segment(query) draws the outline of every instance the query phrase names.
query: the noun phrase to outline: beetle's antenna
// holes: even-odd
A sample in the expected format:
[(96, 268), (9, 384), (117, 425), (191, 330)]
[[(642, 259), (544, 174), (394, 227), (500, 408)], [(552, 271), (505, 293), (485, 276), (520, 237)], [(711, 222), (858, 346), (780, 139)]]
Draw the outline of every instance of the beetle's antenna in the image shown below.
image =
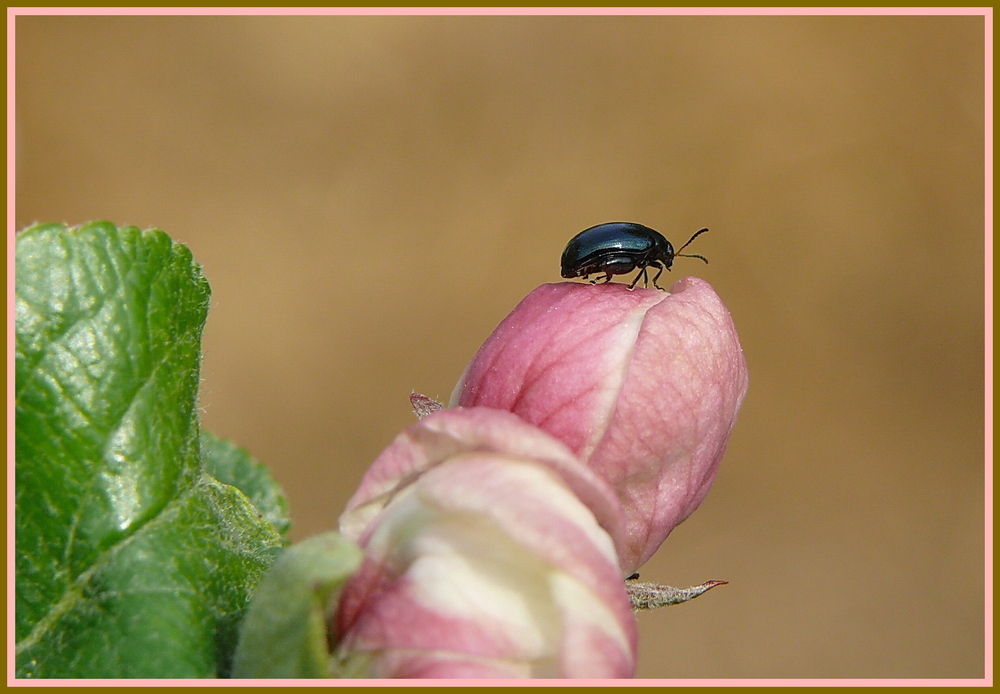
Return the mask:
[[(710, 230), (707, 228), (703, 228), (696, 232), (678, 251), (682, 250), (688, 246), (692, 241), (700, 235)], [(677, 255), (677, 253), (674, 254)]]
[(694, 254), (683, 254), (675, 253), (675, 257), (686, 257), (695, 258), (703, 260), (707, 265), (709, 261), (706, 258), (700, 255)]
[(702, 260), (708, 265), (708, 260), (701, 255), (691, 254), (681, 254), (680, 251), (687, 247), (693, 240), (703, 233), (708, 232), (709, 228), (703, 228), (698, 231), (682, 246), (673, 254), (676, 256), (697, 258)]

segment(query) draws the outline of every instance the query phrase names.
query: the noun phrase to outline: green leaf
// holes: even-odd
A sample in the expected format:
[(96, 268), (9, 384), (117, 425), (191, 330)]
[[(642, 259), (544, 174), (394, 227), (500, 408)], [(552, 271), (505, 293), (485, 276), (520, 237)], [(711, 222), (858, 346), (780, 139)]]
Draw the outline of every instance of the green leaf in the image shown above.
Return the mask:
[(207, 471), (220, 481), (235, 486), (246, 495), (263, 516), (288, 543), (287, 534), (291, 525), (287, 500), (280, 487), (266, 467), (251, 456), (249, 452), (230, 441), (216, 436), (206, 431), (201, 431), (201, 454)]
[[(327, 641), (327, 622), (337, 603), (341, 585), (361, 564), (362, 552), (355, 544), (337, 533), (328, 533), (311, 538), (288, 549), (281, 555), (266, 575), (252, 602), (242, 627), (240, 640), (234, 659), (233, 676), (241, 678), (325, 678), (345, 675), (331, 662)], [(362, 668), (354, 664), (352, 675)]]
[(280, 538), (241, 492), (202, 473), (196, 403), (199, 380), (200, 342), (211, 289), (187, 248), (160, 232), (96, 222), (75, 229), (52, 223), (28, 228), (16, 238), (16, 462), (15, 466), (16, 588), (16, 674), (20, 677), (208, 677), (227, 673), (238, 623), (254, 588), (280, 548)]
[(226, 675), (237, 640), (239, 622), (247, 601), (280, 545), (276, 533), (241, 492), (206, 475), (195, 486), (167, 505), (164, 511), (123, 542), (117, 544), (78, 578), (29, 636), (17, 644), (18, 677), (145, 677), (168, 678), (212, 677)]

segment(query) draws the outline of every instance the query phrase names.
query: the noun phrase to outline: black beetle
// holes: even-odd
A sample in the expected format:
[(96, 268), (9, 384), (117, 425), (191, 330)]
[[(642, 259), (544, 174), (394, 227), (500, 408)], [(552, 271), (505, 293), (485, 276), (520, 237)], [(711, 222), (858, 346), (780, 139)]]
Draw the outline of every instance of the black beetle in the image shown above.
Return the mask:
[[(579, 233), (570, 240), (563, 252), (561, 260), (561, 277), (566, 278), (582, 277), (589, 280), (589, 275), (604, 273), (606, 282), (610, 282), (612, 275), (628, 274), (637, 268), (641, 270), (628, 288), (633, 290), (641, 276), (644, 281), (644, 286), (648, 287), (647, 268), (651, 266), (660, 268), (653, 280), (654, 287), (663, 290), (656, 282), (665, 268), (669, 271), (676, 256), (698, 258), (708, 263), (707, 259), (700, 255), (679, 253), (699, 235), (708, 231), (706, 227), (698, 231), (676, 252), (670, 242), (658, 232), (641, 224), (626, 222), (610, 222), (591, 227)], [(596, 285), (598, 278), (590, 282)]]

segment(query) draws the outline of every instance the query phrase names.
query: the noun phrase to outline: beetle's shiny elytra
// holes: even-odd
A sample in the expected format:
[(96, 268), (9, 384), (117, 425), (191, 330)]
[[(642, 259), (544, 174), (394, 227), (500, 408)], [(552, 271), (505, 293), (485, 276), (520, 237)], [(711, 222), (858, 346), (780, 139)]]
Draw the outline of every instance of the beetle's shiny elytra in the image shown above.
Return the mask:
[[(652, 281), (655, 288), (664, 290), (656, 283), (664, 269), (670, 270), (675, 257), (694, 257), (708, 263), (707, 259), (700, 255), (679, 253), (699, 235), (708, 231), (706, 227), (698, 231), (676, 252), (670, 242), (658, 232), (641, 224), (626, 222), (610, 222), (588, 228), (573, 237), (564, 250), (561, 260), (561, 277), (566, 278), (582, 277), (587, 280), (591, 274), (604, 274), (604, 282), (610, 282), (613, 275), (627, 274), (636, 269), (640, 271), (627, 289), (633, 290), (640, 277), (648, 288), (647, 268), (655, 266), (658, 270)], [(598, 283), (599, 277), (590, 281), (594, 284)]]

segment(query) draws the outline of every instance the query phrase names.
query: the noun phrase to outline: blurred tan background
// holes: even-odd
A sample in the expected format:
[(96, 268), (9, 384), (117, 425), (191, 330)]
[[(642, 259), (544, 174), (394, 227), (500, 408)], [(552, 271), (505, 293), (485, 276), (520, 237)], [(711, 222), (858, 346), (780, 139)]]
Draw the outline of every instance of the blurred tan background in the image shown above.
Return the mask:
[(712, 229), (692, 248), (712, 263), (678, 259), (671, 280), (695, 273), (711, 282), (732, 311), (750, 367), (750, 389), (715, 487), (699, 511), (672, 535), (642, 572), (643, 578), (682, 586), (722, 578), (731, 583), (688, 605), (640, 616), (640, 677), (983, 677), (984, 667), (984, 22), (982, 17), (179, 18), (17, 18), (17, 222), (102, 220), (161, 228), (190, 246), (214, 288), (203, 364), (203, 426), (239, 442), (271, 466), (291, 500), (296, 540), (331, 528), (370, 461), (414, 418), (407, 399), (411, 389), (446, 401), (465, 364), (501, 319), (536, 285), (559, 280), (559, 255), (570, 237), (587, 226), (611, 220), (641, 221), (678, 244), (704, 225)]

